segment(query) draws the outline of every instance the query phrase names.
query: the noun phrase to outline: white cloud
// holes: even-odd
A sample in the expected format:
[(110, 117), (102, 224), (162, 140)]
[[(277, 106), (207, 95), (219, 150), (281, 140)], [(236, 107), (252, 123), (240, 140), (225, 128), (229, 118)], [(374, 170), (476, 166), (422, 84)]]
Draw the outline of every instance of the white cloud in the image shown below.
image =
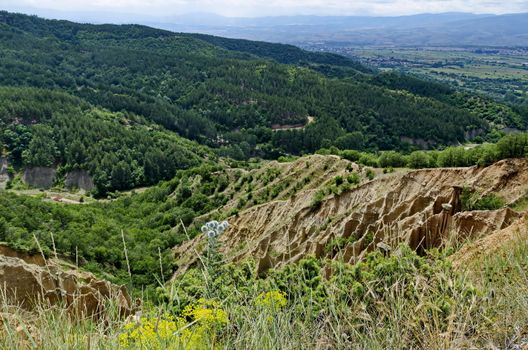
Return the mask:
[(192, 12), (212, 12), (229, 16), (292, 15), (299, 14), (342, 15), (399, 15), (429, 12), (450, 12), (499, 13), (528, 12), (528, 0), (410, 0), (262, 0), (0, 0), (0, 8), (25, 12), (32, 9), (47, 9), (55, 11), (74, 11), (135, 13), (139, 15), (162, 16)]

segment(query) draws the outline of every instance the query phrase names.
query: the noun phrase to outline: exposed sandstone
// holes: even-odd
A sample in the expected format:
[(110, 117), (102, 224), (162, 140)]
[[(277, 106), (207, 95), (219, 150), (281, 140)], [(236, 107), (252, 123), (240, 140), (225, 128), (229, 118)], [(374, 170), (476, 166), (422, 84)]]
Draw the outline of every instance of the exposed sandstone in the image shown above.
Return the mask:
[(503, 247), (507, 246), (521, 240), (526, 241), (528, 238), (528, 213), (526, 213), (510, 225), (505, 227), (464, 246), (449, 258), (451, 259), (455, 267), (463, 267), (479, 259), (480, 257), (491, 256)]
[(52, 187), (55, 180), (56, 170), (55, 168), (47, 167), (33, 167), (25, 169), (22, 179), (25, 183), (33, 187), (46, 189)]
[(0, 250), (0, 287), (2, 291), (0, 295), (1, 302), (16, 306), (26, 310), (31, 310), (38, 305), (44, 305), (64, 307), (74, 316), (98, 318), (105, 310), (105, 306), (110, 299), (117, 301), (120, 313), (124, 316), (128, 316), (132, 311), (132, 303), (126, 289), (96, 278), (92, 274), (66, 269), (57, 262), (49, 261), (27, 254), (20, 253), (3, 246)]
[(65, 187), (70, 189), (75, 188), (81, 189), (86, 191), (90, 191), (95, 188), (92, 178), (87, 171), (83, 170), (74, 170), (66, 174), (65, 179)]
[(3, 157), (0, 157), (0, 189), (4, 189), (6, 187), (8, 180), (9, 182), (8, 166), (9, 166), (7, 158)]
[(32, 254), (16, 250), (13, 249), (5, 245), (0, 244), (0, 256), (12, 257), (20, 259), (29, 264), (32, 264), (40, 266), (45, 266), (46, 262), (42, 255), (38, 254)]
[[(525, 194), (528, 187), (528, 160), (515, 159), (501, 161), (489, 167), (426, 169), (384, 176), (333, 197), (325, 199), (319, 207), (312, 209), (311, 204), (316, 190), (305, 190), (287, 200), (275, 201), (250, 208), (229, 219), (230, 227), (221, 238), (224, 253), (229, 260), (237, 261), (249, 257), (257, 259), (259, 271), (297, 261), (306, 255), (334, 258), (338, 256), (346, 261), (355, 262), (382, 242), (390, 246), (405, 242), (418, 251), (439, 246), (448, 239), (465, 240), (469, 238), (474, 239), (509, 226), (520, 215), (508, 209), (478, 212), (461, 212), (460, 194), (463, 187), (470, 187), (484, 194), (495, 193), (511, 204)], [(181, 272), (196, 261), (194, 250), (201, 250), (201, 236), (175, 249)], [(328, 250), (329, 243), (338, 238), (346, 238), (350, 243), (340, 250)]]

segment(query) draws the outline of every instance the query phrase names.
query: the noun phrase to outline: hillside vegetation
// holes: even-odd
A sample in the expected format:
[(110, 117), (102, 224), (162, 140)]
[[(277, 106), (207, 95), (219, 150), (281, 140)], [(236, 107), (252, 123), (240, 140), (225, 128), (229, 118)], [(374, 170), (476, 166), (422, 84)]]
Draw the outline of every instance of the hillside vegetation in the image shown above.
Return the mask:
[[(170, 250), (197, 236), (201, 225), (208, 220), (229, 218), (230, 222), (262, 205), (268, 206), (280, 203), (289, 208), (296, 201), (303, 207), (317, 206), (318, 202), (345, 194), (379, 176), (381, 191), (387, 190), (383, 185), (383, 172), (390, 172), (399, 167), (421, 168), (481, 166), (488, 165), (500, 159), (525, 156), (528, 146), (527, 134), (506, 137), (496, 145), (488, 145), (466, 150), (462, 147), (447, 149), (441, 152), (415, 152), (408, 156), (393, 152), (378, 155), (348, 151), (336, 156), (313, 155), (289, 161), (225, 163), (198, 166), (185, 170), (178, 170), (172, 179), (139, 193), (124, 194), (115, 200), (75, 205), (43, 201), (45, 193), (39, 194), (34, 198), (0, 190), (0, 240), (15, 248), (37, 252), (41, 249), (48, 256), (55, 250), (67, 259), (80, 259), (82, 266), (115, 282), (128, 283), (127, 271), (130, 264), (133, 273), (132, 284), (137, 287), (154, 289), (160, 279), (169, 279), (173, 272), (186, 265), (189, 256), (196, 258), (185, 245), (178, 249), (186, 253), (178, 264)], [(122, 234), (127, 242), (129, 264), (123, 253)], [(330, 216), (315, 226), (328, 227), (333, 222)], [(451, 175), (449, 186), (455, 183), (455, 175)], [(410, 170), (398, 170), (396, 175), (403, 174)], [(366, 203), (366, 199), (360, 196), (356, 200)], [(265, 225), (274, 220), (265, 217)], [(163, 276), (160, 275), (160, 263), (163, 268)], [(280, 213), (274, 212), (275, 220)], [(245, 248), (255, 248), (246, 244)]]
[[(523, 129), (527, 122), (518, 111), (483, 97), (397, 73), (380, 73), (339, 55), (307, 52), (290, 46), (169, 32), (136, 25), (89, 25), (0, 12), (0, 186), (0, 264), (0, 349), (263, 349), (522, 348), (528, 344), (526, 285), (528, 174), (528, 133), (503, 134), (502, 129)], [(96, 188), (65, 191), (67, 176), (75, 170), (89, 174)], [(28, 188), (27, 173), (51, 170), (54, 174), (51, 189)]]
[[(140, 26), (85, 25), (62, 21), (54, 21), (2, 12), (0, 16), (0, 44), (3, 49), (0, 70), (3, 85), (61, 90), (94, 106), (114, 112), (130, 113), (144, 118), (182, 136), (219, 149), (221, 154), (241, 158), (258, 155), (272, 157), (283, 152), (293, 153), (312, 152), (323, 146), (334, 145), (344, 148), (377, 149), (405, 148), (409, 146), (403, 138), (424, 140), (432, 146), (464, 141), (471, 130), (483, 134), (494, 128), (485, 115), (453, 99), (444, 98), (445, 93), (422, 95), (412, 88), (404, 88), (373, 82), (374, 74), (354, 61), (339, 56), (320, 53), (310, 53), (287, 46), (232, 40), (196, 35), (182, 35)], [(307, 124), (308, 116), (315, 117), (315, 121), (302, 130), (272, 133), (271, 125)]]
[(43, 89), (0, 87), (0, 140), (8, 154), (10, 163), (15, 167), (50, 166), (60, 165), (59, 171), (63, 173), (75, 169), (88, 170), (93, 177), (96, 189), (94, 194), (101, 196), (108, 192), (155, 184), (162, 180), (167, 180), (175, 176), (177, 170), (199, 165), (214, 156), (211, 151), (164, 129), (130, 112), (111, 112), (93, 106), (83, 100), (60, 91)]
[(369, 254), (363, 262), (352, 265), (335, 262), (326, 271), (319, 259), (307, 258), (280, 270), (272, 271), (265, 279), (254, 276), (254, 265), (251, 260), (234, 265), (215, 263), (215, 255), (203, 255), (207, 269), (190, 271), (159, 290), (164, 301), (157, 306), (143, 306), (141, 318), (124, 321), (120, 318), (116, 302), (109, 304), (102, 318), (73, 321), (69, 315), (59, 309), (42, 305), (32, 313), (13, 309), (7, 304), (0, 305), (1, 314), (0, 345), (6, 348), (56, 348), (66, 346), (78, 349), (101, 349), (116, 348), (135, 349), (282, 348), (331, 349), (394, 348), (425, 348), (429, 349), (502, 347), (521, 348), (527, 344), (525, 325), (528, 320), (526, 304), (527, 225), (524, 220), (508, 241), (495, 249), (493, 255), (484, 255), (465, 262), (464, 267), (453, 267), (449, 257), (435, 250), (422, 257), (404, 246), (385, 256), (379, 252)]

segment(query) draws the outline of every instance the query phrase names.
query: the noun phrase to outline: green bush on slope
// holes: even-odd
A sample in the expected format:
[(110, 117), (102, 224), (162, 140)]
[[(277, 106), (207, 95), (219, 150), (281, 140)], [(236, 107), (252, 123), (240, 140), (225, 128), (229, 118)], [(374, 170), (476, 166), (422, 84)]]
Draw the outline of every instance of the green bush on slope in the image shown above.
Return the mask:
[[(327, 262), (313, 258), (307, 258), (279, 269), (269, 271), (266, 276), (259, 278), (254, 274), (255, 264), (246, 261), (236, 265), (224, 265), (214, 282), (215, 292), (213, 298), (221, 302), (236, 327), (242, 327), (241, 332), (232, 333), (227, 330), (220, 342), (226, 346), (241, 344), (245, 347), (255, 346), (258, 334), (262, 342), (276, 348), (290, 344), (310, 348), (316, 347), (316, 339), (323, 335), (333, 346), (344, 347), (361, 344), (376, 343), (401, 347), (427, 347), (432, 337), (446, 332), (453, 336), (463, 330), (467, 332), (477, 323), (485, 322), (479, 306), (483, 299), (481, 294), (465, 279), (454, 271), (443, 255), (433, 252), (425, 257), (421, 257), (407, 247), (402, 246), (394, 254), (387, 256), (377, 252), (371, 254), (363, 261), (354, 265), (345, 264), (338, 261)], [(204, 275), (198, 267), (175, 279), (171, 285), (160, 290), (166, 303), (172, 306), (175, 313), (203, 297), (206, 291), (202, 288)], [(255, 308), (254, 301), (262, 293), (275, 290), (283, 292), (287, 297), (287, 307), (282, 310), (276, 310), (271, 316)], [(329, 278), (325, 278), (322, 273), (327, 270), (332, 272)], [(454, 321), (457, 325), (455, 330), (450, 328)], [(469, 317), (472, 323), (465, 324)], [(285, 339), (286, 333), (292, 339)], [(298, 334), (296, 330), (305, 330)]]
[[(67, 313), (41, 306), (36, 310), (38, 317), (30, 318), (0, 302), (0, 311), (4, 315), (15, 312), (15, 319), (24, 319), (26, 328), (32, 332), (16, 332), (18, 324), (7, 318), (0, 330), (0, 348), (25, 348), (29, 343), (41, 348), (52, 349), (66, 346), (78, 349), (144, 349), (146, 345), (135, 343), (134, 339), (144, 339), (138, 334), (127, 337), (133, 329), (141, 330), (148, 340), (176, 349), (186, 348), (175, 340), (194, 335), (192, 348), (291, 348), (318, 349), (325, 347), (340, 349), (370, 348), (375, 349), (427, 349), (500, 347), (504, 345), (521, 346), (524, 341), (524, 328), (528, 320), (526, 300), (528, 281), (526, 275), (528, 243), (522, 239), (499, 249), (497, 253), (465, 265), (470, 270), (453, 269), (444, 255), (433, 252), (421, 258), (407, 248), (396, 250), (388, 257), (375, 252), (359, 264), (351, 265), (309, 258), (283, 269), (272, 271), (264, 279), (254, 276), (255, 266), (250, 262), (240, 262), (237, 266), (224, 264), (217, 279), (217, 295), (210, 299), (203, 300), (204, 273), (200, 268), (193, 268), (184, 275), (175, 277), (161, 292), (165, 301), (156, 306), (145, 302), (140, 323), (125, 323), (118, 317), (117, 307), (110, 305), (104, 318), (99, 321), (90, 319), (72, 320)], [(196, 318), (197, 313), (187, 314), (184, 310), (198, 310), (202, 316), (223, 316), (219, 327), (204, 328)], [(187, 332), (166, 332), (164, 327), (178, 316), (178, 328)], [(323, 264), (331, 267), (331, 277), (324, 273)]]

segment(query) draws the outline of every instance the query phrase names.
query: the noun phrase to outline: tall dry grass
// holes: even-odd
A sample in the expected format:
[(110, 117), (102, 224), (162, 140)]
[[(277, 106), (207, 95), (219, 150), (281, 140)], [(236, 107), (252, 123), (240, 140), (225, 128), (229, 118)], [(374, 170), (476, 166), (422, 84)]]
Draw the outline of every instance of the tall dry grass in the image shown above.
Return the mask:
[[(241, 289), (233, 288), (230, 295), (220, 302), (229, 316), (229, 324), (219, 331), (216, 347), (226, 349), (526, 349), (528, 342), (528, 242), (520, 239), (504, 246), (496, 253), (473, 262), (462, 270), (438, 269), (428, 276), (418, 268), (412, 278), (404, 277), (386, 283), (370, 279), (363, 292), (368, 298), (343, 298), (353, 286), (344, 284), (345, 276), (338, 276), (342, 272), (336, 269), (334, 277), (326, 283), (328, 292), (324, 300), (298, 295), (292, 286), (286, 307), (279, 310), (266, 311), (254, 303), (262, 289), (256, 285)], [(5, 301), (0, 304), (0, 349), (119, 349), (118, 338), (126, 321), (119, 318), (116, 304), (109, 302), (107, 314), (99, 321), (74, 319), (61, 308), (40, 306), (31, 312), (9, 306)], [(168, 305), (144, 307), (144, 314), (160, 315), (172, 311)], [(144, 345), (136, 344), (136, 349), (148, 349)], [(173, 293), (178, 291), (173, 284)]]

